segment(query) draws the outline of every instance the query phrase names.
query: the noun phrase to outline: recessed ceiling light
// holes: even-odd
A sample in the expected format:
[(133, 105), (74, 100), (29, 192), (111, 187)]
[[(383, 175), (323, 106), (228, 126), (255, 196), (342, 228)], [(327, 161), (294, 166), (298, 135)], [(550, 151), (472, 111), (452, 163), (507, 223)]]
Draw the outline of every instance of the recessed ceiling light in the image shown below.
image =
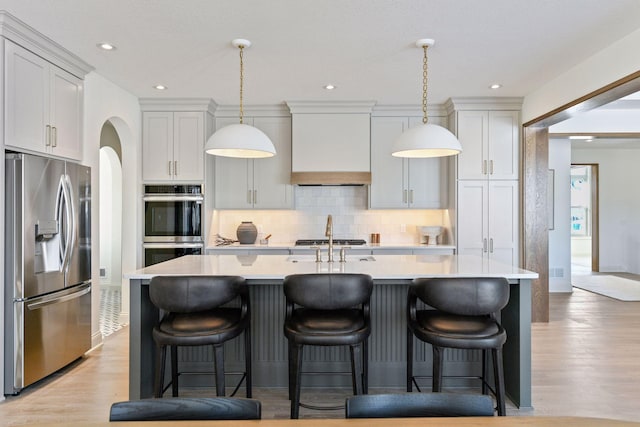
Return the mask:
[(166, 86), (159, 84), (152, 87), (157, 90), (162, 90), (160, 91), (168, 89)]
[(98, 43), (97, 46), (101, 49), (109, 51), (114, 50), (117, 48), (113, 45), (109, 43)]
[(324, 89), (329, 90), (333, 90), (337, 87), (336, 86), (332, 84), (328, 84), (324, 86)]
[(502, 87), (502, 85), (500, 84), (495, 83), (495, 84), (490, 85), (489, 89), (498, 89)]

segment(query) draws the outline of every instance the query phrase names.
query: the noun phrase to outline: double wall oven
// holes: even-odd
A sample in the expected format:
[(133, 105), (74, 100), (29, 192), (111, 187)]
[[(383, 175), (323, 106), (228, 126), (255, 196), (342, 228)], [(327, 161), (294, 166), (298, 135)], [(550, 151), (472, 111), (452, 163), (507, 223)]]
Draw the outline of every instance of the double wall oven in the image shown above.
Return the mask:
[(143, 198), (144, 206), (144, 235), (143, 239), (144, 267), (185, 255), (196, 254), (202, 254), (204, 246), (203, 234), (202, 211), (204, 198), (201, 185), (145, 185)]

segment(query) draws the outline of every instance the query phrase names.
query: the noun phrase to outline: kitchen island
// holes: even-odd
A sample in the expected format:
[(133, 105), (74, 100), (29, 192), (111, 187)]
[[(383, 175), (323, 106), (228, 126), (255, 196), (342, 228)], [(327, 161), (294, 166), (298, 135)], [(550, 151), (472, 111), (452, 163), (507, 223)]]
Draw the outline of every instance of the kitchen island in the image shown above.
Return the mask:
[[(475, 256), (453, 255), (404, 255), (348, 256), (346, 262), (316, 263), (313, 255), (193, 255), (175, 259), (141, 269), (127, 275), (130, 280), (130, 374), (129, 399), (152, 397), (155, 350), (151, 332), (159, 317), (159, 313), (149, 300), (148, 283), (155, 275), (236, 275), (245, 277), (250, 287), (252, 318), (253, 380), (256, 387), (287, 387), (287, 345), (282, 330), (285, 303), (282, 287), (282, 279), (289, 274), (318, 273), (364, 273), (373, 276), (374, 288), (371, 303), (372, 334), (369, 340), (369, 387), (405, 387), (406, 366), (406, 292), (411, 280), (417, 277), (506, 277), (510, 283), (510, 300), (500, 315), (508, 337), (504, 350), (506, 396), (519, 408), (531, 408), (531, 280), (539, 276), (535, 273)], [(306, 354), (305, 369), (317, 371), (349, 371), (348, 350), (341, 348), (312, 348)], [(471, 375), (480, 372), (480, 352), (447, 349), (444, 375)], [(180, 369), (191, 371), (211, 371), (213, 364), (211, 350), (205, 347), (181, 348)], [(415, 341), (415, 375), (431, 375), (431, 346)], [(243, 357), (241, 340), (234, 340), (225, 346), (226, 367), (228, 371), (241, 371)], [(305, 378), (304, 386), (349, 386), (348, 378), (330, 375)], [(445, 388), (466, 385), (452, 380), (445, 380)], [(205, 385), (211, 379), (206, 376), (197, 376), (193, 379)], [(430, 379), (420, 385), (429, 390)]]

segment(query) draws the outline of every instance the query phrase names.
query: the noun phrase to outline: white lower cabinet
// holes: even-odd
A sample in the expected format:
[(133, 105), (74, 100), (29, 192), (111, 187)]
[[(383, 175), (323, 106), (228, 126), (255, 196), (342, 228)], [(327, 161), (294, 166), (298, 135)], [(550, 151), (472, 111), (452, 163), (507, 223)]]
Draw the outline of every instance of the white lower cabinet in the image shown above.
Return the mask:
[(458, 222), (457, 238), (458, 255), (471, 254), (491, 258), (510, 265), (518, 265), (519, 261), (518, 240), (518, 200), (519, 182), (511, 180), (499, 181), (475, 180), (458, 181)]
[[(276, 149), (276, 156), (270, 158), (252, 159), (242, 159), (223, 157), (215, 157), (215, 209), (293, 209), (293, 188), (290, 183), (291, 165), (291, 119), (287, 117), (245, 117), (243, 121), (247, 124), (252, 125), (264, 132), (271, 139)], [(238, 118), (216, 118), (216, 129), (231, 124), (238, 123)]]
[[(371, 209), (400, 208), (441, 209), (447, 206), (447, 189), (446, 158), (411, 159), (394, 157), (391, 154), (394, 141), (405, 131), (413, 126), (422, 125), (422, 117), (372, 117), (371, 124), (371, 161), (372, 181), (370, 187), (369, 205)], [(434, 118), (433, 123), (438, 124), (438, 119)]]

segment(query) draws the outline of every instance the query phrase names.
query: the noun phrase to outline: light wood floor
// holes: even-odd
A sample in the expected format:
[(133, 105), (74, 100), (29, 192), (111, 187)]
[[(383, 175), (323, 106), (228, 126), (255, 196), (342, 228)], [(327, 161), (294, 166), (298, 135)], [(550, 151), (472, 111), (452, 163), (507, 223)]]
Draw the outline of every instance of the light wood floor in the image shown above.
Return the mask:
[[(518, 411), (512, 406), (508, 407), (508, 415), (558, 415), (600, 417), (636, 421), (640, 420), (640, 302), (622, 302), (577, 289), (573, 294), (552, 294), (550, 301), (550, 322), (534, 324), (532, 329), (533, 405), (534, 411)], [(37, 422), (106, 421), (111, 403), (128, 399), (128, 327), (106, 338), (104, 345), (63, 371), (23, 391), (20, 396), (10, 397), (0, 404), (0, 425), (18, 425)], [(286, 389), (259, 389), (253, 394), (263, 402), (263, 418), (288, 418), (288, 404)], [(307, 392), (306, 399), (332, 404), (343, 399), (349, 391)], [(343, 411), (314, 411), (301, 409), (301, 417), (343, 417)]]

